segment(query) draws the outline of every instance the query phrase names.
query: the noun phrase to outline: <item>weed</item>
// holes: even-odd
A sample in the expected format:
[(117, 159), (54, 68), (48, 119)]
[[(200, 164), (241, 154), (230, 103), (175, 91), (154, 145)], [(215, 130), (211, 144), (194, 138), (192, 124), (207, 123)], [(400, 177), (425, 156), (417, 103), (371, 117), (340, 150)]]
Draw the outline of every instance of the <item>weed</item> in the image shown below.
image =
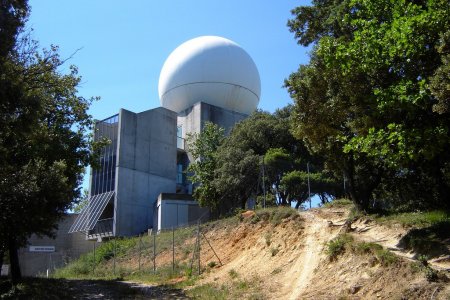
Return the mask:
[(213, 267), (217, 266), (217, 263), (215, 261), (211, 261), (207, 264), (209, 268), (215, 268)]
[(430, 266), (428, 262), (428, 257), (425, 255), (420, 255), (418, 258), (418, 262), (414, 264), (414, 268), (415, 268), (423, 272), (424, 272), (426, 279), (430, 282), (437, 281), (439, 276), (438, 275), (438, 271), (437, 271)]
[(279, 207), (275, 209), (272, 212), (270, 219), (273, 226), (276, 226), (280, 224), (282, 220), (298, 214), (298, 212), (294, 209), (290, 207)]
[(354, 245), (353, 244), (353, 249), (356, 253), (361, 254), (371, 254), (375, 252), (373, 251), (377, 251), (382, 249), (382, 246), (378, 244), (369, 242), (361, 242)]
[(352, 242), (353, 241), (353, 237), (347, 234), (342, 234), (330, 241), (326, 244), (326, 252), (329, 257), (330, 260), (333, 260), (337, 258), (337, 256), (345, 252), (346, 246)]
[(398, 260), (397, 256), (388, 250), (382, 248), (380, 249), (375, 250), (375, 254), (377, 258), (381, 265), (386, 266), (392, 265), (393, 264), (397, 262)]
[(255, 224), (259, 222), (261, 220), (259, 216), (255, 214), (256, 215), (253, 215), (250, 221), (251, 224)]
[(282, 269), (283, 268), (277, 268), (275, 269), (270, 273), (275, 275), (281, 273)]
[(239, 275), (234, 269), (232, 269), (228, 272), (229, 276), (233, 279), (236, 279)]
[(347, 207), (353, 205), (353, 203), (351, 200), (344, 198), (340, 199), (336, 199), (330, 202), (324, 204), (324, 207), (335, 208)]
[(398, 223), (405, 227), (423, 228), (437, 225), (443, 223), (450, 223), (450, 215), (448, 212), (441, 210), (434, 210), (436, 211), (422, 212), (394, 213), (381, 216), (376, 216), (375, 219), (377, 222), (385, 224), (390, 225)]
[(210, 284), (208, 284), (200, 285), (193, 288), (188, 291), (188, 295), (194, 299), (205, 300), (213, 299), (218, 300), (224, 300), (228, 299), (229, 295), (229, 291), (225, 286), (221, 286), (221, 287), (217, 285), (208, 283)]
[(354, 222), (359, 219), (363, 217), (364, 215), (364, 213), (360, 211), (355, 207), (352, 207), (349, 214), (348, 219), (349, 221)]
[(247, 281), (243, 280), (241, 281), (239, 281), (238, 284), (238, 288), (241, 290), (247, 290), (249, 287), (249, 283)]

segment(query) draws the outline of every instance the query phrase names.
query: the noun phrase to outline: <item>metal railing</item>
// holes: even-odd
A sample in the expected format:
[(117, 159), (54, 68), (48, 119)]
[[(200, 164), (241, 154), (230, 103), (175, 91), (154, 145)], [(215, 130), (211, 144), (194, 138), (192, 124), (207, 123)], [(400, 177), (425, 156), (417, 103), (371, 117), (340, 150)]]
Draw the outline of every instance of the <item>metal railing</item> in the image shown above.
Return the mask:
[(88, 231), (88, 236), (91, 237), (102, 236), (100, 237), (111, 236), (113, 235), (113, 218), (106, 218), (108, 219), (104, 219), (98, 220), (98, 221), (93, 229)]

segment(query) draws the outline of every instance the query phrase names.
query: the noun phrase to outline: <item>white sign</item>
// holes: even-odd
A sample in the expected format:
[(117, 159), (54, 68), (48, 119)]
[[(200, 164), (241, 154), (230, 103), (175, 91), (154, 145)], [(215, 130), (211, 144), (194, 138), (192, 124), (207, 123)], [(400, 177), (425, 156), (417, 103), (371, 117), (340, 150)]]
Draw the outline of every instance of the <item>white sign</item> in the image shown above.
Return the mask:
[(55, 252), (55, 246), (30, 246), (29, 251), (32, 252)]
[(9, 265), (2, 265), (1, 268), (1, 276), (8, 276), (9, 274)]

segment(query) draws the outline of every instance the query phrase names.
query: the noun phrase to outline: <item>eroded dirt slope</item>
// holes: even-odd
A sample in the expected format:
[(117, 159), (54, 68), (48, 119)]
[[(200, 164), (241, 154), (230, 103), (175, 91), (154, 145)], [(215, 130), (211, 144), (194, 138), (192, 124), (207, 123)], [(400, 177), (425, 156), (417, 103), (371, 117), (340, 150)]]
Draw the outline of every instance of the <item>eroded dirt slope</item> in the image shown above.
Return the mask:
[[(243, 279), (256, 280), (263, 289), (263, 294), (269, 299), (449, 299), (450, 291), (447, 282), (429, 283), (422, 272), (413, 269), (409, 260), (401, 258), (395, 265), (383, 266), (369, 255), (357, 255), (349, 253), (340, 256), (334, 261), (330, 261), (325, 252), (326, 243), (333, 239), (342, 231), (348, 212), (346, 208), (321, 208), (299, 213), (299, 217), (293, 216), (283, 220), (278, 224), (262, 219), (255, 220), (251, 214), (238, 224), (231, 224), (225, 227), (205, 228), (205, 235), (223, 264), (209, 270), (203, 274), (203, 278), (198, 284), (211, 283), (224, 284), (232, 279), (230, 274), (234, 273)], [(358, 240), (377, 242), (385, 248), (396, 249), (395, 253), (408, 258), (413, 257), (412, 253), (403, 252), (397, 248), (398, 241), (407, 231), (399, 227), (388, 228), (364, 221), (353, 224), (351, 234)], [(219, 262), (207, 243), (203, 239), (201, 256), (203, 267), (212, 261)]]

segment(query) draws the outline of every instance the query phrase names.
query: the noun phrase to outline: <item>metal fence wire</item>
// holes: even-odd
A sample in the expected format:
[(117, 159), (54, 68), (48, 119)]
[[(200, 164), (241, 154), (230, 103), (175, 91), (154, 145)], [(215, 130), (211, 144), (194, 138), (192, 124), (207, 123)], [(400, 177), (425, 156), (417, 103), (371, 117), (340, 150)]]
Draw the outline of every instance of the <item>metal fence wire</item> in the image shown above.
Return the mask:
[(202, 244), (212, 250), (213, 256), (211, 259), (217, 260), (222, 265), (221, 261), (210, 242), (202, 231), (200, 222), (195, 226), (165, 230), (158, 232), (151, 231), (147, 234), (143, 234), (134, 238), (115, 238), (103, 243), (99, 246), (94, 244), (91, 254), (92, 272), (97, 276), (101, 276), (109, 274), (119, 275), (126, 274), (132, 274), (136, 272), (142, 273), (155, 274), (184, 272), (188, 275), (197, 274), (201, 274), (202, 269), (200, 253)]

